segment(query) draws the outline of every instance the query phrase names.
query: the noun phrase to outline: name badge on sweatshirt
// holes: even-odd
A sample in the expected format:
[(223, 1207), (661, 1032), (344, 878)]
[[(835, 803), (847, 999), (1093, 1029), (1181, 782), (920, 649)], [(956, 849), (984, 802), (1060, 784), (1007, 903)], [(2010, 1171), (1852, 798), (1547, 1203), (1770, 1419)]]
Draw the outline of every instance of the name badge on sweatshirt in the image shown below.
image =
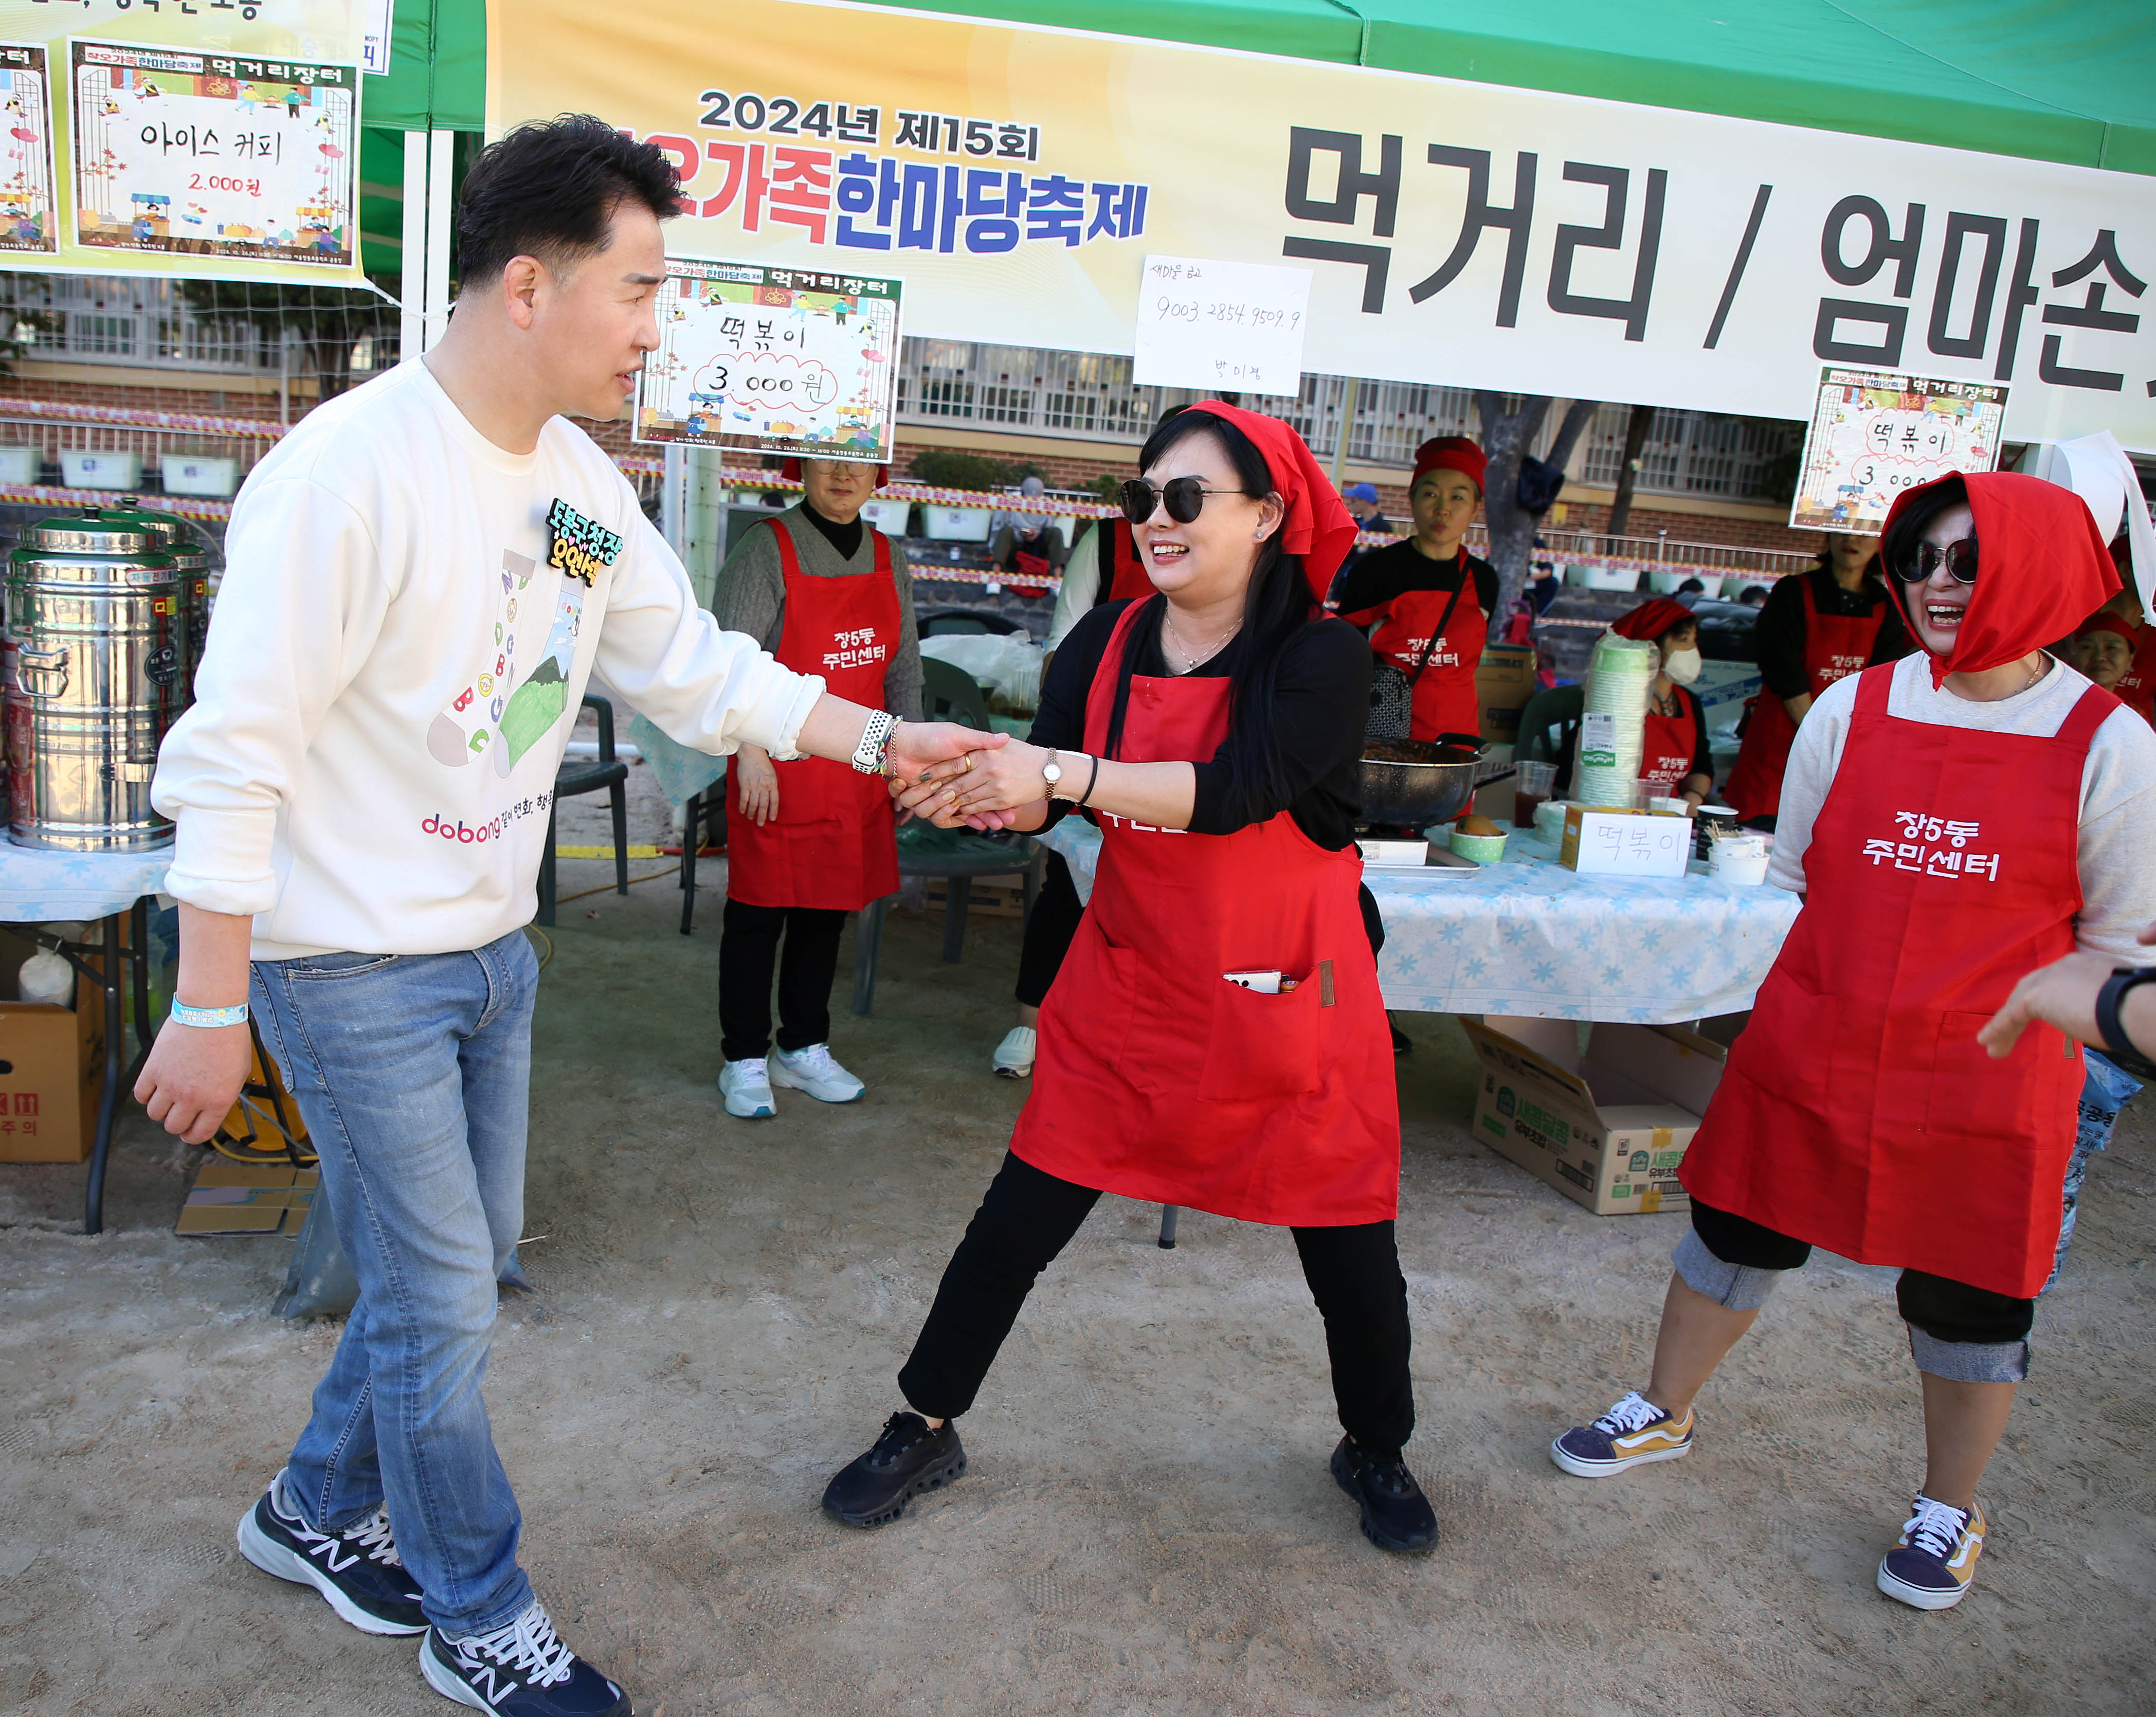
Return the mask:
[(613, 565), (623, 546), (623, 537), (585, 517), (557, 497), (551, 505), (546, 520), (552, 535), (547, 564), (591, 587), (598, 569)]

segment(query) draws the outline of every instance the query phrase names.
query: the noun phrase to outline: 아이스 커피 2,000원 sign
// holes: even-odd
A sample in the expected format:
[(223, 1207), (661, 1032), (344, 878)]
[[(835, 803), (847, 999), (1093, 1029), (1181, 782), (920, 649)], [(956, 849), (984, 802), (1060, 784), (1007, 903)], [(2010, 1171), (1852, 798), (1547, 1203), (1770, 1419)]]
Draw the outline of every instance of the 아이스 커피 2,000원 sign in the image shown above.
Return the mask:
[(357, 73), (354, 68), (79, 40), (69, 43), (75, 244), (86, 249), (267, 261), (349, 270), (355, 263)]
[(891, 455), (901, 284), (891, 279), (671, 258), (658, 309), (660, 344), (643, 369), (633, 435), (640, 441), (726, 446), (767, 452), (886, 462)]

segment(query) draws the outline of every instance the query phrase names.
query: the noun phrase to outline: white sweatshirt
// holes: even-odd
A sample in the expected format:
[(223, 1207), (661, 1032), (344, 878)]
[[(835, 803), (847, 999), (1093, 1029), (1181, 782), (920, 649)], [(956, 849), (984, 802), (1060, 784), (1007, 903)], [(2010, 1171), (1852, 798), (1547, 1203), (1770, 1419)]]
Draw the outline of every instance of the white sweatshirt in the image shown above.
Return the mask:
[(332, 951), (418, 954), (480, 947), (531, 919), (556, 774), (592, 670), (679, 743), (722, 755), (747, 741), (787, 757), (824, 681), (782, 668), (750, 638), (720, 630), (610, 460), (584, 433), (557, 417), (527, 456), (505, 452), (472, 428), (422, 363), (414, 360), (315, 410), (252, 471), (236, 502), (225, 546), (228, 563), (190, 709), (162, 745), (152, 800), (178, 827), (168, 892), (199, 908), (254, 917), (253, 956), (259, 960)]
[[(2121, 707), (2100, 726), (2092, 739), (2082, 774), (2077, 856), (2083, 905), (2076, 923), (2077, 945), (2133, 964), (2145, 963), (2148, 953), (2135, 943), (2136, 932), (2156, 918), (2156, 730), (2132, 710)], [(2046, 738), (2056, 735), (2090, 681), (2064, 663), (2055, 661), (2038, 684), (2010, 698), (1988, 702), (1969, 702), (1932, 684), (1928, 656), (1920, 650), (1895, 663), (1887, 706), (1891, 716), (1915, 722)], [(1784, 783), (1768, 881), (1792, 892), (1804, 892), (1803, 857), (1838, 769), (1854, 712), (1859, 676), (1851, 674), (1819, 694), (1794, 737)]]

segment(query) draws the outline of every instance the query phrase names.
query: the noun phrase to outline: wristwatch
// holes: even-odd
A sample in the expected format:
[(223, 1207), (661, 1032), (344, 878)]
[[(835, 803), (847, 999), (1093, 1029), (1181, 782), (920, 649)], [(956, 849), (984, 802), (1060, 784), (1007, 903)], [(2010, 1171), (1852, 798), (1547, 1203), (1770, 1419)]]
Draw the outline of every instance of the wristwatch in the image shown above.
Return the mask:
[(1052, 748), (1048, 753), (1048, 761), (1042, 766), (1042, 774), (1048, 789), (1048, 798), (1055, 798), (1055, 789), (1063, 778), (1065, 773), (1057, 759), (1057, 753)]
[(2156, 966), (2134, 967), (2117, 967), (2098, 992), (2094, 1011), (2104, 1055), (2129, 1073), (2143, 1078), (2156, 1078), (2156, 1061), (2132, 1041), (2120, 1019), (2120, 1008), (2128, 993), (2142, 984), (2156, 981)]

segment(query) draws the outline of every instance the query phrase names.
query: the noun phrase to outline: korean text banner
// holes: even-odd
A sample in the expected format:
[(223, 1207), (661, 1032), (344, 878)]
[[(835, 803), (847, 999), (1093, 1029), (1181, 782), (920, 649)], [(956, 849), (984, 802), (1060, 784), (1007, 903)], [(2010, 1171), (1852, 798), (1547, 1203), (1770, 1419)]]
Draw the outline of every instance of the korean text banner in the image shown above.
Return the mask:
[(1146, 253), (1313, 268), (1306, 362), (1312, 371), (1808, 419), (1824, 362), (2011, 384), (2008, 437), (2050, 440), (2110, 428), (2130, 447), (2156, 448), (2156, 179), (1661, 109), (1329, 64), (804, 0), (652, 0), (608, 13), (603, 29), (573, 0), (489, 0), (490, 127), (588, 111), (665, 147), (680, 164), (695, 210), (669, 233), (673, 250), (806, 270), (875, 269), (905, 278), (910, 332), (965, 339), (1128, 353)]
[[(360, 6), (352, 0), (74, 0), (65, 7), (30, 0), (0, 0), (0, 37), (40, 49), (34, 68), (22, 49), (0, 49), (9, 70), (11, 154), (0, 166), (0, 267), (343, 285), (363, 285), (357, 253)], [(29, 163), (41, 151), (58, 166), (40, 200)], [(29, 120), (33, 76), (44, 81), (42, 119)]]

